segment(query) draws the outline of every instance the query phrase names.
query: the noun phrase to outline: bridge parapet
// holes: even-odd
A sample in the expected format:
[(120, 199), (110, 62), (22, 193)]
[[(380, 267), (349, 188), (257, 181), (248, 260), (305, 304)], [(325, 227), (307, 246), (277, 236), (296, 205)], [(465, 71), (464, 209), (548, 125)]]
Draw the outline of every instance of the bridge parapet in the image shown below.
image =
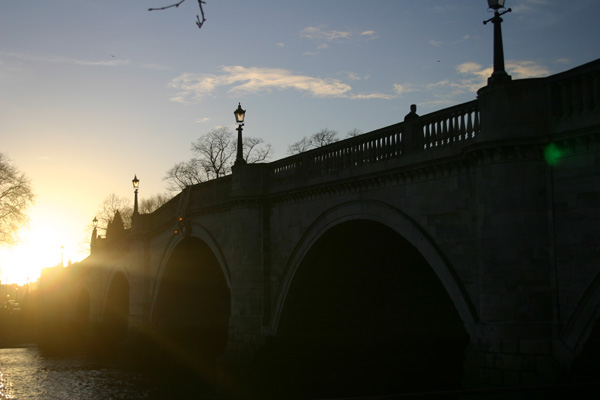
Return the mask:
[(565, 72), (549, 77), (550, 83), (550, 99), (551, 115), (554, 123), (553, 132), (559, 132), (568, 129), (578, 128), (588, 126), (592, 123), (588, 119), (594, 116), (597, 120), (600, 116), (600, 59)]
[(469, 102), (438, 111), (421, 117), (413, 123), (399, 123), (358, 136), (315, 149), (271, 163), (270, 176), (271, 188), (307, 178), (332, 174), (342, 170), (370, 165), (405, 155), (410, 153), (430, 150), (442, 147), (459, 144), (475, 138), (481, 129), (477, 99)]
[[(452, 145), (473, 139), (480, 133), (481, 127), (477, 100), (462, 104), (422, 116), (418, 121), (418, 126), (422, 127), (423, 137), (422, 135), (423, 144), (417, 147), (427, 150)], [(420, 134), (416, 136), (420, 138)]]

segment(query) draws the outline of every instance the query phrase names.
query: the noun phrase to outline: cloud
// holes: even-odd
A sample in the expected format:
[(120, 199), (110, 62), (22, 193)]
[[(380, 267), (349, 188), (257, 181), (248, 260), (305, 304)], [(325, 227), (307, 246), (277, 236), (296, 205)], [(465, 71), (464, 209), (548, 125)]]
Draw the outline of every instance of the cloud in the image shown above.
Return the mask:
[(372, 93), (370, 94), (362, 94), (350, 95), (349, 98), (354, 99), (360, 100), (371, 99), (381, 99), (388, 100), (396, 98), (397, 96), (389, 94), (381, 93)]
[[(492, 75), (493, 69), (473, 62), (465, 62), (454, 67), (459, 76), (452, 79), (445, 79), (430, 83), (421, 85), (409, 84), (394, 84), (394, 91), (399, 97), (411, 92), (419, 92), (426, 93), (430, 100), (422, 103), (422, 105), (435, 106), (442, 106), (454, 104), (456, 98), (471, 93), (475, 93), (481, 88), (487, 85), (487, 79)], [(506, 61), (506, 71), (515, 79), (521, 79), (546, 76), (550, 74), (547, 68), (532, 61), (527, 61), (523, 60), (517, 61)]]
[(120, 66), (129, 65), (132, 61), (125, 59), (120, 59), (114, 58), (94, 61), (77, 59), (59, 56), (40, 56), (22, 53), (4, 52), (0, 52), (0, 55), (19, 59), (24, 61), (37, 62), (44, 62), (66, 64), (88, 66)]
[(368, 30), (360, 33), (360, 36), (365, 38), (369, 40), (372, 40), (377, 38), (376, 32), (372, 30)]
[(412, 84), (394, 84), (394, 90), (397, 95), (402, 95), (408, 93), (413, 92), (417, 90)]
[(364, 41), (370, 41), (376, 39), (378, 34), (373, 30), (366, 30), (359, 32), (328, 30), (318, 27), (311, 26), (300, 31), (300, 36), (303, 38), (308, 39), (317, 44), (317, 49), (321, 50), (329, 47), (333, 43), (348, 42), (357, 38)]
[(248, 68), (241, 66), (223, 66), (219, 75), (211, 74), (195, 74), (189, 73), (183, 74), (171, 81), (169, 86), (179, 91), (171, 100), (179, 102), (195, 102), (213, 93), (218, 88), (223, 87), (228, 88), (229, 93), (262, 93), (274, 90), (294, 90), (306, 93), (314, 97), (349, 97), (350, 86), (336, 79), (325, 79), (296, 74), (288, 70), (275, 68)]
[(539, 65), (532, 61), (509, 61), (506, 65), (506, 69), (509, 74), (513, 75), (513, 78), (520, 79), (539, 77), (547, 76), (551, 73), (546, 67)]
[(64, 58), (60, 58), (54, 62), (65, 63), (87, 66), (122, 66), (130, 64), (130, 60), (116, 60), (118, 59), (106, 60), (92, 61), (80, 60)]
[(353, 72), (347, 72), (347, 77), (351, 80), (361, 80), (361, 77), (357, 74)]
[[(456, 70), (459, 74), (466, 76), (454, 84), (456, 88), (475, 92), (480, 88), (487, 84), (487, 79), (493, 74), (493, 67), (483, 67), (479, 64), (470, 62), (457, 65)], [(547, 68), (532, 61), (521, 60), (506, 61), (505, 68), (507, 73), (515, 79), (523, 79), (547, 76), (551, 73)]]
[(338, 41), (344, 39), (350, 39), (352, 35), (350, 32), (344, 31), (329, 30), (329, 31), (316, 27), (307, 27), (300, 32), (301, 37), (317, 42), (331, 42)]
[[(492, 69), (473, 62), (466, 62), (456, 66), (457, 79), (446, 79), (427, 84), (417, 85), (409, 83), (395, 84), (389, 93), (376, 92), (368, 93), (355, 93), (351, 85), (339, 79), (315, 77), (295, 73), (285, 69), (236, 66), (222, 66), (218, 74), (207, 74), (185, 73), (171, 80), (168, 86), (176, 91), (170, 100), (182, 103), (195, 103), (215, 94), (219, 89), (231, 94), (268, 93), (287, 90), (299, 92), (315, 98), (341, 98), (361, 100), (370, 99), (393, 99), (411, 92), (426, 91), (433, 91), (437, 102), (449, 102), (451, 98), (468, 93), (473, 93), (487, 84), (487, 79), (492, 73)], [(520, 60), (522, 61), (507, 61), (506, 66), (507, 72), (516, 79), (546, 76), (550, 73), (547, 68), (532, 61)], [(341, 72), (346, 81), (361, 81), (360, 76), (351, 72)]]
[[(229, 93), (241, 94), (252, 93), (269, 93), (275, 90), (292, 90), (317, 98), (377, 99), (390, 99), (396, 97), (396, 94), (376, 93), (353, 93), (350, 85), (338, 79), (314, 77), (294, 73), (286, 69), (274, 68), (266, 68), (235, 66), (223, 66), (219, 74), (203, 74), (185, 73), (171, 80), (169, 87), (178, 91), (170, 99), (175, 102), (186, 103), (196, 103), (213, 94), (219, 89), (224, 89)], [(355, 74), (348, 73), (348, 79), (354, 80), (358, 78)]]
[(431, 39), (428, 43), (433, 46), (436, 47), (438, 47), (442, 45), (442, 42), (440, 41), (432, 40)]

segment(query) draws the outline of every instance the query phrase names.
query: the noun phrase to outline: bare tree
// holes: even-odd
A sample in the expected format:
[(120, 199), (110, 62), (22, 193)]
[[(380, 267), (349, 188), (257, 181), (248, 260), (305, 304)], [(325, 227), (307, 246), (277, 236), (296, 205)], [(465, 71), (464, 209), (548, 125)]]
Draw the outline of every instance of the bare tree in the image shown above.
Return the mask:
[(133, 213), (133, 202), (131, 199), (123, 197), (118, 197), (114, 192), (106, 197), (99, 207), (96, 216), (98, 220), (98, 227), (99, 233), (105, 234), (106, 229), (108, 225), (113, 219), (115, 214), (118, 210), (121, 216), (125, 228), (131, 228), (131, 217)]
[(153, 212), (159, 208), (172, 198), (166, 194), (158, 194), (148, 198), (144, 198), (140, 201), (139, 208), (139, 212), (143, 214), (148, 214)]
[(308, 150), (312, 147), (311, 139), (305, 136), (299, 141), (292, 144), (288, 146), (288, 150), (287, 151), (289, 155), (299, 154)]
[(338, 132), (330, 129), (324, 128), (309, 137), (304, 137), (299, 141), (292, 144), (288, 146), (288, 154), (292, 155), (301, 153), (308, 150), (312, 148), (316, 148), (324, 146), (335, 142), (339, 140), (337, 136)]
[(18, 234), (20, 229), (28, 224), (29, 220), (28, 213), (29, 207), (33, 204), (34, 196), (29, 179), (17, 167), (13, 166), (5, 155), (0, 152), (0, 245), (14, 245), (18, 240)]
[[(237, 152), (237, 142), (231, 130), (226, 127), (218, 127), (199, 137), (191, 146), (194, 156), (191, 160), (178, 163), (168, 170), (163, 180), (167, 181), (167, 189), (171, 191), (179, 191), (188, 186), (212, 179), (221, 177), (231, 173), (231, 168)], [(243, 157), (247, 163), (257, 163), (267, 160), (272, 152), (271, 144), (265, 144), (263, 139), (246, 137), (243, 140)]]
[[(117, 211), (119, 212), (125, 229), (131, 228), (131, 219), (133, 212), (133, 200), (130, 198), (120, 197), (113, 193), (106, 197), (100, 205), (96, 215), (98, 222), (98, 233), (105, 235), (107, 226), (114, 218)], [(141, 199), (139, 205), (139, 212), (143, 214), (151, 213), (171, 199), (167, 194), (158, 194), (153, 196)]]
[(191, 160), (178, 163), (168, 170), (163, 180), (167, 181), (167, 190), (172, 191), (180, 191), (189, 186), (205, 181), (206, 178), (200, 162), (198, 159), (191, 159)]
[(356, 128), (353, 128), (353, 129), (347, 132), (347, 137), (353, 137), (358, 136), (363, 134), (364, 133), (360, 130)]
[(227, 127), (219, 127), (210, 131), (206, 134), (200, 137), (192, 144), (191, 149), (206, 174), (207, 179), (218, 178), (230, 173), (230, 166), (236, 150), (236, 145), (233, 134)]
[(264, 144), (264, 139), (260, 138), (248, 137), (243, 137), (243, 157), (247, 163), (258, 163), (267, 160), (273, 150), (270, 144)]
[(311, 140), (313, 147), (318, 148), (335, 142), (339, 140), (337, 137), (338, 133), (337, 131), (325, 128), (317, 132), (311, 136)]

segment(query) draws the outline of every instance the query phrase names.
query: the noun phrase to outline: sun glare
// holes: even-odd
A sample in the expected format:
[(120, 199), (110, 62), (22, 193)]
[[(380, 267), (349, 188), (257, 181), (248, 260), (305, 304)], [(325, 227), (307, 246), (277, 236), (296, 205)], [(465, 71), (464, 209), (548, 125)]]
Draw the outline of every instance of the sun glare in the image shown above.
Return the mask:
[(3, 248), (0, 252), (0, 280), (4, 283), (16, 283), (20, 285), (36, 281), (39, 277), (43, 268), (52, 267), (60, 264), (67, 266), (70, 260), (74, 262), (84, 258), (86, 254), (81, 254), (80, 237), (69, 235), (63, 230), (67, 228), (57, 228), (49, 218), (35, 221), (23, 234), (21, 243), (12, 248)]

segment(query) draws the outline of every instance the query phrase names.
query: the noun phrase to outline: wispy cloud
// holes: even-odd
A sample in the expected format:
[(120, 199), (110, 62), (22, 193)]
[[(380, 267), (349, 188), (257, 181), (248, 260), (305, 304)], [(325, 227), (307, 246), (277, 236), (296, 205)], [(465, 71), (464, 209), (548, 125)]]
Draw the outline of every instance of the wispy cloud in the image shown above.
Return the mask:
[(0, 56), (15, 58), (25, 61), (55, 63), (76, 65), (89, 66), (108, 66), (108, 67), (129, 65), (132, 60), (124, 59), (119, 59), (112, 56), (110, 58), (98, 60), (84, 60), (58, 56), (41, 56), (23, 53), (5, 52), (0, 52)]
[(367, 30), (360, 33), (360, 36), (369, 40), (372, 40), (377, 38), (377, 35), (375, 31), (371, 30)]
[(300, 32), (300, 36), (316, 42), (332, 42), (352, 38), (352, 33), (348, 31), (327, 30), (317, 27), (307, 27)]
[[(294, 90), (318, 98), (381, 99), (395, 98), (395, 94), (377, 93), (354, 93), (350, 85), (338, 79), (314, 77), (295, 73), (286, 69), (274, 68), (264, 68), (236, 66), (223, 66), (219, 74), (202, 74), (186, 73), (174, 78), (168, 86), (178, 91), (170, 100), (182, 103), (194, 103), (214, 94), (219, 89), (224, 89), (229, 93), (269, 93), (274, 90)], [(356, 75), (348, 75), (348, 79), (356, 79)]]
[(300, 37), (310, 40), (316, 44), (318, 50), (326, 49), (333, 43), (349, 42), (350, 41), (359, 39), (365, 41), (375, 40), (378, 36), (374, 30), (365, 30), (360, 32), (356, 31), (347, 31), (329, 30), (319, 27), (312, 26), (303, 29), (300, 33)]
[[(454, 79), (445, 79), (430, 83), (418, 85), (411, 83), (394, 84), (389, 92), (373, 92), (359, 93), (348, 82), (361, 80), (359, 76), (351, 72), (341, 72), (345, 79), (324, 78), (298, 74), (286, 69), (236, 66), (223, 66), (218, 74), (205, 74), (185, 73), (171, 80), (168, 86), (176, 91), (170, 100), (182, 103), (196, 103), (221, 91), (232, 94), (255, 94), (289, 90), (298, 92), (317, 98), (342, 98), (358, 100), (373, 99), (394, 99), (413, 92), (433, 92), (432, 96), (439, 102), (452, 102), (455, 97), (476, 91), (487, 84), (487, 78), (492, 74), (492, 69), (473, 62), (465, 62), (455, 68), (459, 76)], [(507, 72), (517, 79), (546, 76), (551, 73), (547, 68), (532, 61), (507, 61), (506, 66)]]
[(394, 90), (397, 95), (403, 95), (407, 93), (413, 92), (417, 90), (414, 85), (410, 84), (394, 84)]
[[(408, 93), (414, 92), (427, 93), (431, 100), (420, 104), (435, 105), (439, 106), (453, 104), (457, 97), (470, 93), (475, 93), (487, 84), (487, 80), (491, 75), (493, 71), (491, 67), (484, 67), (478, 63), (470, 62), (465, 62), (455, 67), (458, 77), (451, 79), (445, 79), (430, 83), (421, 85), (417, 85), (408, 83), (402, 84), (394, 84), (394, 90), (398, 96), (402, 96)], [(521, 79), (548, 76), (550, 72), (547, 68), (532, 61), (522, 61), (507, 61), (506, 66), (507, 72), (515, 79)]]

